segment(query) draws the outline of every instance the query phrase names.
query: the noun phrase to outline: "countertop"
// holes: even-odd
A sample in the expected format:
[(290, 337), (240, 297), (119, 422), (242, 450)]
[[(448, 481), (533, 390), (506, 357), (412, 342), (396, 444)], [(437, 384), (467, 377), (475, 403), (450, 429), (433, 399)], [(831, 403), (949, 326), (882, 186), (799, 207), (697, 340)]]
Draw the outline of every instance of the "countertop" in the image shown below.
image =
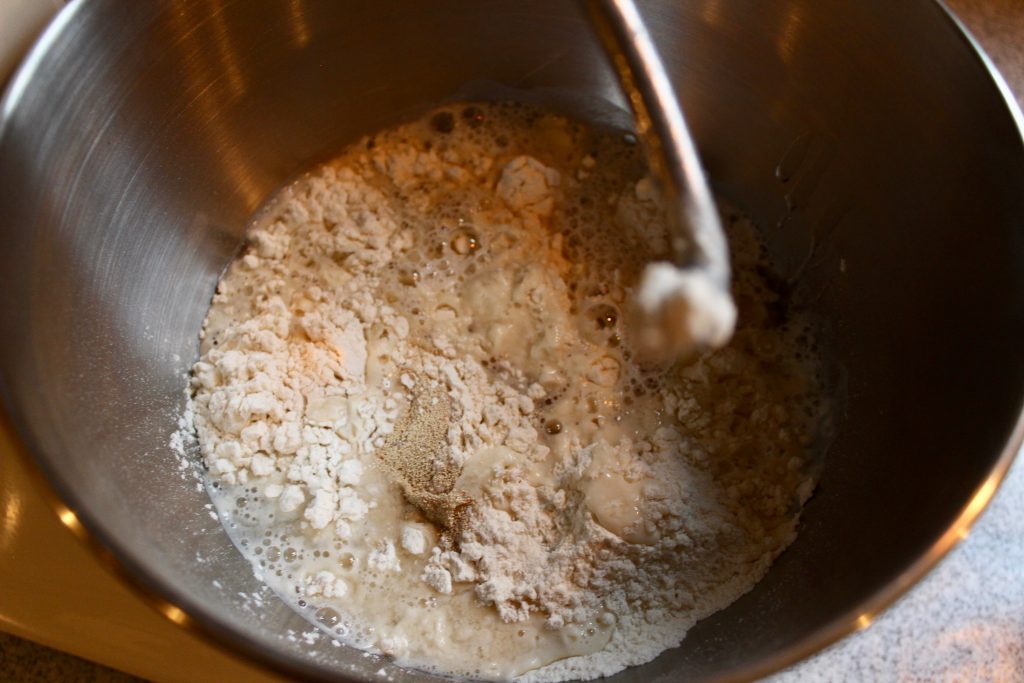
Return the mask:
[[(788, 670), (767, 679), (770, 683), (845, 682), (1024, 681), (1024, 460), (1019, 458), (988, 508), (969, 535), (928, 576), (867, 628)], [(962, 19), (1002, 72), (1020, 102), (1024, 105), (1024, 0), (947, 0), (947, 5)], [(8, 640), (0, 650), (0, 678), (6, 681), (133, 680), (101, 669), (90, 669), (84, 662), (23, 641)]]

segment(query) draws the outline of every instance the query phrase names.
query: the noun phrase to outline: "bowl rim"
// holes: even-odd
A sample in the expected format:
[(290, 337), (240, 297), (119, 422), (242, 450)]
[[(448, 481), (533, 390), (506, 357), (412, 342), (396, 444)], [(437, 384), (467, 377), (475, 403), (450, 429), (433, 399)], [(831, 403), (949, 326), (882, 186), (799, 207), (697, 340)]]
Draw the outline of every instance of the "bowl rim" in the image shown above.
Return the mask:
[[(86, 546), (106, 569), (133, 589), (138, 597), (166, 619), (196, 636), (280, 674), (328, 683), (347, 679), (346, 675), (326, 670), (301, 657), (262, 648), (234, 626), (199, 603), (152, 576), (93, 517), (50, 463), (36, 442), (3, 377), (0, 377), (0, 429), (11, 436), (12, 454), (24, 463), (39, 493), (71, 534)], [(876, 618), (937, 566), (940, 560), (967, 536), (995, 494), (1024, 443), (1024, 404), (1020, 405), (1014, 426), (989, 472), (947, 528), (918, 558), (864, 600), (858, 608), (845, 612), (798, 641), (761, 660), (711, 678), (717, 682), (749, 681), (776, 673), (871, 625)], [(45, 55), (87, 0), (70, 0), (50, 20), (11, 74), (0, 99), (0, 137), (1, 141), (16, 105)], [(1004, 77), (973, 35), (942, 0), (924, 0), (942, 14), (946, 22), (991, 81), (1016, 126), (1020, 151), (1024, 153), (1024, 115)]]

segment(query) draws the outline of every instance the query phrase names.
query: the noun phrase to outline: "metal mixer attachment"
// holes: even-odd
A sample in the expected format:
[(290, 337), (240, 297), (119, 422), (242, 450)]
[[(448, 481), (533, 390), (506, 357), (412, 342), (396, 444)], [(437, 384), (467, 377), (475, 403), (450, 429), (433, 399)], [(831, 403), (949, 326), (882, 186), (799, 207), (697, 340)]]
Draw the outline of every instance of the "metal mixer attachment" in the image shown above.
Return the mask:
[(665, 69), (633, 0), (586, 0), (586, 6), (633, 111), (638, 138), (645, 148), (651, 173), (660, 185), (665, 204), (672, 260), (648, 264), (637, 292), (632, 327), (638, 347), (650, 357), (666, 360), (725, 345), (733, 333), (737, 312), (730, 293), (730, 268), (727, 242), (696, 149)]

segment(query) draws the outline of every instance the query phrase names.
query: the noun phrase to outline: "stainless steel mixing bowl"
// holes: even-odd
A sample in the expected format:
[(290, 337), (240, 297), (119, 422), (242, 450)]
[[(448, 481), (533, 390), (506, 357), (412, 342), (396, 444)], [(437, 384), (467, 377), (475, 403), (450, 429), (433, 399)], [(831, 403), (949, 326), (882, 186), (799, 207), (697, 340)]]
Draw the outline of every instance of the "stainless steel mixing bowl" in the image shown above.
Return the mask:
[[(129, 2), (97, 0), (66, 6), (27, 58), (0, 105), (0, 365), (7, 412), (61, 501), (62, 519), (93, 540), (168, 616), (283, 670), (309, 678), (371, 679), (383, 665), (398, 682), (428, 679), (343, 647), (291, 642), (286, 630), (307, 628), (282, 602), (239, 597), (261, 591), (249, 567), (205, 508), (206, 495), (181, 475), (169, 442), (183, 403), (186, 372), (197, 353), (197, 333), (218, 274), (233, 255), (249, 215), (277, 187), (358, 136), (460, 92), (493, 92), (495, 81), (593, 117), (595, 100), (618, 101), (614, 80), (576, 3), (544, 0), (398, 2), (394, 0)], [(642, 7), (679, 91), (716, 189), (759, 220), (772, 249), (795, 281), (792, 304), (808, 306), (825, 320), (845, 403), (817, 492), (807, 507), (799, 538), (751, 593), (695, 628), (682, 645), (615, 681), (709, 681), (750, 677), (783, 666), (865, 623), (931, 566), (966, 529), (991, 495), (1019, 444), (1024, 364), (1024, 170), (1020, 118), (999, 79), (945, 11), (931, 0), (651, 0)]]

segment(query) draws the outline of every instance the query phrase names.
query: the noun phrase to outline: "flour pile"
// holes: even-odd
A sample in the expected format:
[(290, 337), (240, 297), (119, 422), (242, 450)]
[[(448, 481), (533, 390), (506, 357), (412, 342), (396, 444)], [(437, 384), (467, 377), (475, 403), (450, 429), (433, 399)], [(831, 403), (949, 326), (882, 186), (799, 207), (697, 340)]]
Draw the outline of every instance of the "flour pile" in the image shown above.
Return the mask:
[(786, 301), (771, 288), (760, 245), (746, 221), (729, 218), (740, 320), (735, 339), (726, 349), (671, 367), (643, 367), (630, 354), (626, 304), (645, 264), (668, 251), (656, 192), (630, 140), (519, 105), (460, 105), (365, 140), (284, 190), (256, 221), (246, 249), (223, 277), (213, 300), (192, 382), (192, 412), (215, 503), (245, 554), (271, 586), (335, 638), (395, 657), (401, 664), (468, 676), (546, 681), (603, 676), (649, 660), (679, 643), (692, 625), (748, 591), (793, 538), (800, 508), (813, 489), (814, 449), (823, 421), (807, 328), (781, 313)]

